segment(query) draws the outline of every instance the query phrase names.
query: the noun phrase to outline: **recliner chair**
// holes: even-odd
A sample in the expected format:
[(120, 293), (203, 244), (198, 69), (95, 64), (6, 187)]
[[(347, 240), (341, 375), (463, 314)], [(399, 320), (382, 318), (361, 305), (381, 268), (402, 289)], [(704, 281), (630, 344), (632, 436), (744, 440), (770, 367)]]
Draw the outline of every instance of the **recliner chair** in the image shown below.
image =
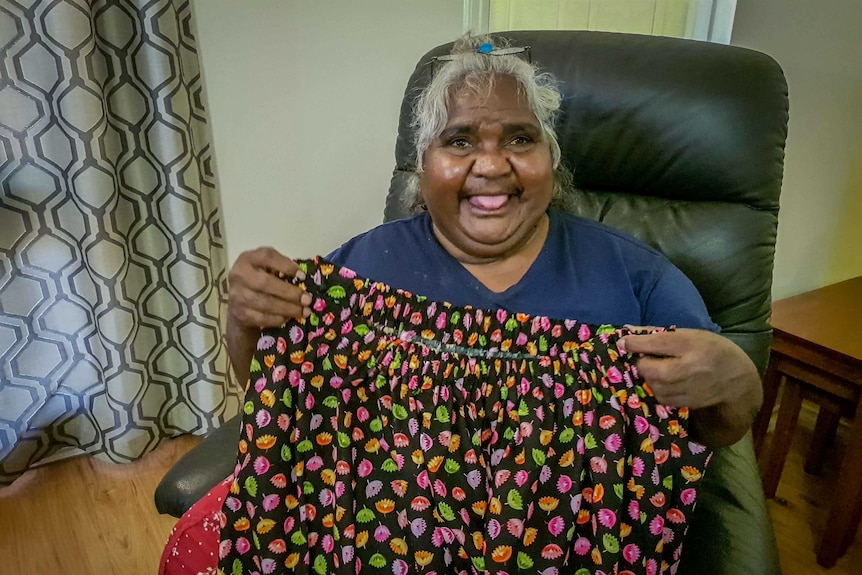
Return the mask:
[[(531, 59), (560, 80), (564, 100), (557, 128), (564, 161), (573, 170), (576, 213), (625, 230), (657, 248), (690, 277), (703, 296), (712, 317), (726, 336), (744, 348), (763, 374), (767, 361), (771, 334), (769, 322), (773, 262), (788, 116), (787, 86), (781, 68), (767, 55), (741, 48), (669, 38), (577, 31), (505, 32), (514, 46), (531, 46)], [(750, 436), (731, 447), (718, 450), (707, 471), (687, 537), (680, 574), (775, 575), (781, 571)], [(170, 470), (156, 491), (156, 504), (160, 512), (178, 516), (233, 470), (239, 423), (234, 419), (205, 439)], [(408, 215), (402, 199), (408, 176), (415, 164), (410, 118), (414, 99), (430, 76), (430, 57), (448, 53), (450, 43), (431, 50), (418, 64), (405, 92), (396, 147), (396, 163), (384, 213), (386, 221)]]

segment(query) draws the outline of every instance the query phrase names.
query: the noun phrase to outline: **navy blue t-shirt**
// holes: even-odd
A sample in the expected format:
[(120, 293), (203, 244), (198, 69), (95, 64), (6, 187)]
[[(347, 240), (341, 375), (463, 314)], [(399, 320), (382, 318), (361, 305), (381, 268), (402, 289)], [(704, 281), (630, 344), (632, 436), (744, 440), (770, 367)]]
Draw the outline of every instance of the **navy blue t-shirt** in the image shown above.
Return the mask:
[(327, 257), (331, 262), (351, 269), (361, 276), (435, 300), (487, 309), (503, 308), (509, 311), (562, 319), (571, 319), (593, 324), (674, 326), (718, 331), (718, 327), (711, 321), (701, 297), (689, 279), (661, 254), (633, 237), (597, 222), (550, 210), (550, 225), (547, 240), (536, 260), (518, 283), (500, 294), (489, 290), (443, 248), (433, 233), (430, 215), (426, 214), (383, 224), (350, 240)]

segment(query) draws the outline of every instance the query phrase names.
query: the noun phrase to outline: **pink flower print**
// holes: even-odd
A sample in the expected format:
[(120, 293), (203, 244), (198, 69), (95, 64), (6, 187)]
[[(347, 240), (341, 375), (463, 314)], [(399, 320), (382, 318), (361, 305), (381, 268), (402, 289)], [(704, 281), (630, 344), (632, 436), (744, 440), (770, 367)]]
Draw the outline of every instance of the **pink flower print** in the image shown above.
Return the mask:
[(592, 457), (590, 460), (590, 467), (593, 473), (598, 474), (603, 474), (607, 472), (608, 465), (606, 459), (603, 457)]
[(293, 387), (297, 387), (301, 379), (301, 375), (299, 371), (295, 370), (291, 370), (288, 376), (288, 380), (289, 384)]
[(634, 544), (627, 544), (623, 549), (623, 556), (626, 561), (630, 563), (634, 563), (637, 561), (641, 554), (640, 550), (638, 546)]
[(287, 374), (287, 367), (283, 365), (279, 365), (274, 367), (272, 374), (272, 379), (275, 384), (283, 380)]
[(562, 398), (565, 394), (565, 386), (561, 383), (558, 382), (554, 384), (554, 397), (557, 399), (562, 399)]
[(598, 510), (597, 515), (599, 523), (606, 528), (610, 529), (616, 524), (617, 520), (616, 514), (612, 510), (605, 508)]
[(236, 497), (230, 496), (225, 501), (225, 506), (233, 512), (238, 512), (241, 507), (241, 502)]
[(498, 309), (496, 313), (497, 321), (500, 323), (504, 323), (506, 320), (508, 315), (505, 309)]
[(373, 470), (373, 466), (367, 459), (363, 459), (357, 466), (357, 473), (360, 477), (364, 478), (370, 475)]
[(523, 487), (529, 479), (529, 475), (528, 471), (522, 469), (517, 471), (515, 475), (515, 482), (519, 487)]
[(264, 511), (268, 512), (273, 510), (279, 506), (280, 500), (280, 496), (277, 494), (270, 494), (264, 497), (262, 504)]
[[(349, 563), (353, 560), (354, 556), (355, 548), (351, 545), (347, 545), (342, 548), (342, 558), (345, 563)], [(360, 567), (359, 561), (357, 564), (357, 572), (359, 571)]]
[(261, 570), (264, 575), (268, 575), (273, 574), (275, 570), (277, 565), (275, 560), (270, 558), (266, 558), (261, 561)]
[(548, 529), (550, 533), (554, 536), (558, 536), (565, 528), (565, 523), (562, 517), (556, 516), (548, 522)]
[(486, 530), (489, 536), (492, 540), (497, 538), (500, 534), (502, 529), (500, 523), (495, 519), (491, 519), (487, 525)]
[(605, 448), (612, 453), (616, 453), (621, 447), (622, 441), (620, 437), (617, 433), (614, 433), (609, 436), (603, 441)]
[(271, 415), (267, 410), (261, 409), (256, 414), (256, 423), (258, 428), (262, 428), (267, 426), (271, 421)]
[(520, 332), (516, 339), (516, 342), (515, 342), (517, 346), (523, 346), (528, 342), (528, 338), (526, 334), (524, 332)]
[(573, 485), (572, 481), (570, 477), (566, 475), (561, 475), (557, 481), (557, 487), (558, 491), (562, 494), (568, 493), (571, 489)]
[(369, 420), (370, 416), (368, 411), (365, 407), (361, 406), (357, 409), (357, 419), (361, 422), (365, 422)]
[(330, 554), (334, 549), (334, 540), (333, 535), (327, 534), (323, 536), (321, 543), (325, 553)]
[(270, 463), (266, 457), (262, 456), (258, 456), (254, 461), (253, 467), (257, 475), (262, 475), (266, 473), (270, 468)]
[(441, 312), (437, 317), (435, 323), (436, 327), (441, 330), (445, 329), (447, 325), (447, 316), (445, 312)]
[(427, 529), (427, 522), (421, 518), (417, 518), (412, 521), (410, 525), (412, 534), (416, 537), (420, 537)]
[(219, 558), (224, 559), (230, 552), (232, 545), (231, 540), (225, 539), (220, 542), (219, 547)]
[(616, 366), (611, 366), (607, 371), (607, 377), (609, 382), (616, 384), (622, 382), (622, 376), (619, 370)]
[(480, 470), (473, 470), (466, 474), (467, 481), (471, 488), (476, 489), (481, 484), (482, 476)]
[(392, 568), (393, 575), (407, 575), (409, 569), (408, 565), (404, 560), (400, 559), (396, 559), (393, 563)]
[(257, 343), (257, 349), (260, 351), (266, 350), (274, 346), (276, 341), (274, 337), (269, 335), (262, 335), (259, 339)]
[(676, 524), (680, 524), (685, 523), (686, 519), (684, 513), (678, 509), (672, 508), (667, 511), (666, 516), (669, 521)]
[(639, 502), (636, 500), (630, 500), (628, 507), (628, 514), (630, 519), (634, 521), (640, 521), (640, 515)]
[(591, 546), (590, 542), (587, 538), (582, 536), (577, 539), (574, 544), (574, 550), (576, 554), (582, 556), (587, 555), (590, 551)]
[(680, 498), (683, 504), (687, 505), (691, 505), (695, 503), (696, 499), (696, 490), (693, 488), (685, 488), (680, 494)]
[(507, 530), (513, 537), (520, 538), (524, 531), (524, 523), (522, 519), (512, 518), (514, 519), (509, 519), (506, 526)]
[(417, 484), (421, 489), (426, 489), (431, 486), (430, 480), (428, 475), (427, 470), (423, 470), (416, 478)]
[(260, 377), (262, 378), (257, 379), (254, 386), (256, 392), (258, 393), (262, 392), (265, 388), (267, 383), (267, 381), (265, 377)]
[(656, 575), (658, 571), (658, 562), (654, 559), (648, 559), (646, 563), (646, 571), (647, 575)]
[(374, 537), (376, 541), (381, 543), (386, 541), (390, 537), (391, 533), (388, 527), (381, 525), (376, 528), (374, 533)]
[(649, 528), (651, 534), (655, 536), (663, 534), (664, 524), (664, 519), (660, 516), (656, 516), (650, 521)]
[(585, 341), (590, 338), (591, 334), (589, 327), (585, 324), (581, 324), (578, 330), (578, 339), (581, 341)]
[(239, 537), (236, 542), (235, 547), (236, 550), (241, 556), (249, 551), (251, 547), (249, 541), (244, 537)]
[(341, 329), (340, 331), (342, 335), (346, 335), (350, 333), (353, 329), (353, 325), (352, 321), (348, 319), (342, 324)]
[(547, 465), (543, 465), (539, 475), (539, 480), (541, 484), (545, 484), (552, 477), (552, 473), (551, 468)]
[(573, 513), (573, 514), (577, 515), (580, 510), (582, 505), (583, 497), (582, 493), (578, 493), (578, 494), (571, 496), (570, 507)]
[(278, 337), (276, 344), (276, 349), (277, 353), (281, 354), (285, 354), (287, 350), (287, 345), (286, 340), (282, 337)]

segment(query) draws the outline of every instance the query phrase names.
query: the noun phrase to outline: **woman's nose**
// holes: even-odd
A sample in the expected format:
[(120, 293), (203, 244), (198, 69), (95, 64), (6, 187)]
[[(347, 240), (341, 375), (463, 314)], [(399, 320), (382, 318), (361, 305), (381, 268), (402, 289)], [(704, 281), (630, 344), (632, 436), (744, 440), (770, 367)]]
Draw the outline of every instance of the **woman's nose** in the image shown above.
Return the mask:
[(508, 158), (504, 152), (498, 148), (494, 147), (480, 150), (477, 154), (475, 161), (472, 167), (472, 171), (475, 175), (487, 178), (496, 177), (507, 174), (512, 169)]

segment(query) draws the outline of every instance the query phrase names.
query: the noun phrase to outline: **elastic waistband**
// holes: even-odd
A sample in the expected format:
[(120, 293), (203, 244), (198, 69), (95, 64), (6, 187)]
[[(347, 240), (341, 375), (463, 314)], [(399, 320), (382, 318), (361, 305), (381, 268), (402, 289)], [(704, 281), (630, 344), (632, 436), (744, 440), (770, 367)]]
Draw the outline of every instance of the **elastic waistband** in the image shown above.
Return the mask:
[[(584, 323), (569, 319), (563, 320), (512, 312), (503, 309), (487, 310), (435, 301), (370, 279), (360, 277), (353, 271), (317, 257), (309, 260), (297, 260), (298, 266), (307, 274), (304, 282), (294, 282), (315, 297), (311, 307), (316, 315), (330, 313), (328, 300), (338, 302), (341, 307), (337, 312), (352, 316), (352, 322), (362, 317), (367, 327), (376, 326), (403, 341), (415, 341), (439, 350), (487, 357), (520, 358), (527, 356), (565, 359), (581, 351), (591, 352), (596, 338), (605, 346), (634, 331), (628, 328)], [(365, 329), (355, 326), (351, 328), (361, 333)], [(342, 316), (341, 321), (350, 319)]]

